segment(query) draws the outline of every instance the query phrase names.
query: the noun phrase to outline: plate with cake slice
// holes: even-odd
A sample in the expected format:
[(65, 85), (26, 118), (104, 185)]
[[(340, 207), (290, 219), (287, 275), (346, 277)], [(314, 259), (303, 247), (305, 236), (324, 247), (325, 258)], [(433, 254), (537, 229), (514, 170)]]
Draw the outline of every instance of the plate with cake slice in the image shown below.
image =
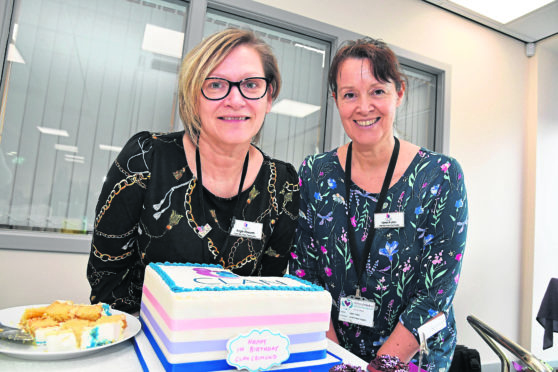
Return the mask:
[(55, 360), (77, 358), (123, 342), (135, 336), (141, 328), (141, 324), (137, 318), (130, 314), (112, 309), (106, 304), (87, 305), (75, 304), (70, 301), (56, 301), (50, 304), (34, 305), (14, 307), (0, 310), (0, 320), (5, 326), (20, 328), (31, 334), (35, 338), (33, 343), (19, 343), (0, 339), (0, 352), (10, 356), (22, 359), (39, 360)]

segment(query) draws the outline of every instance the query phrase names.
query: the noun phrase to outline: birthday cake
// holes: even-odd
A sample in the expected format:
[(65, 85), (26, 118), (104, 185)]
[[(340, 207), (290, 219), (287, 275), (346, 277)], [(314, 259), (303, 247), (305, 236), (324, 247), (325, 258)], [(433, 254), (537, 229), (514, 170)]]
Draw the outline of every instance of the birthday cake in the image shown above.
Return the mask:
[[(216, 265), (205, 265), (166, 263), (151, 263), (146, 269), (142, 295), (140, 318), (143, 324), (143, 330), (163, 367), (168, 371), (214, 371), (234, 369), (243, 369), (254, 371), (273, 369), (288, 370), (285, 366), (306, 362), (319, 364), (327, 355), (327, 344), (326, 333), (330, 324), (331, 296), (323, 288), (289, 275), (282, 277), (241, 277)], [(328, 371), (331, 366), (324, 365), (324, 371)]]

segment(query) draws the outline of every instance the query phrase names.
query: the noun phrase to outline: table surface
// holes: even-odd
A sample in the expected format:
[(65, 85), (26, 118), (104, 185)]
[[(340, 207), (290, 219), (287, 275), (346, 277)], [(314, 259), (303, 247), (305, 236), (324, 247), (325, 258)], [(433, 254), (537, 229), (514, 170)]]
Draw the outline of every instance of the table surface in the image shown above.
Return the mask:
[[(0, 371), (77, 371), (85, 372), (90, 371), (100, 371), (137, 372), (142, 370), (141, 366), (133, 346), (133, 341), (129, 340), (112, 347), (106, 348), (99, 352), (87, 355), (79, 358), (73, 359), (50, 361), (37, 361), (14, 358), (0, 353)], [(343, 359), (344, 363), (346, 363), (366, 368), (367, 363), (361, 359), (355, 356), (340, 346), (328, 340), (328, 350)]]

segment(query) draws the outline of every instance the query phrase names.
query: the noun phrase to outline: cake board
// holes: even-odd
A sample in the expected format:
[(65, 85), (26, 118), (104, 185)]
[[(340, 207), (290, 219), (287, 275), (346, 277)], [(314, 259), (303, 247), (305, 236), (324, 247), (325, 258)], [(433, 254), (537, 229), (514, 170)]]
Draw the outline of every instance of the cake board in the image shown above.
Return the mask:
[[(166, 363), (161, 351), (153, 347), (150, 341), (151, 336), (148, 329), (145, 326), (135, 337), (133, 341), (135, 350), (143, 370), (147, 372), (166, 372), (170, 371), (174, 372), (192, 370), (188, 367), (183, 367)], [(316, 361), (312, 361), (289, 363), (284, 364), (272, 368), (271, 371), (286, 372), (328, 372), (330, 368), (338, 364), (343, 363), (341, 359), (328, 351), (326, 358)], [(228, 372), (237, 371), (237, 369), (232, 369), (218, 369), (212, 371), (219, 372)], [(207, 368), (205, 371), (209, 371)]]

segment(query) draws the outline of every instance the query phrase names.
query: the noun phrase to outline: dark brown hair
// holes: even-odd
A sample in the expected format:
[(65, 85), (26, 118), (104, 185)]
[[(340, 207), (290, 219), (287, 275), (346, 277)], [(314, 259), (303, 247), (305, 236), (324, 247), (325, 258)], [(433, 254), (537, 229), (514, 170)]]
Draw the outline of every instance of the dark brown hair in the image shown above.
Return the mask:
[(398, 93), (402, 88), (407, 86), (407, 78), (402, 72), (397, 58), (393, 51), (383, 41), (367, 37), (361, 39), (348, 41), (341, 45), (333, 59), (329, 72), (328, 81), (331, 92), (337, 94), (337, 78), (341, 64), (347, 59), (351, 58), (369, 60), (371, 67), (373, 76), (379, 81), (384, 83), (393, 82)]

